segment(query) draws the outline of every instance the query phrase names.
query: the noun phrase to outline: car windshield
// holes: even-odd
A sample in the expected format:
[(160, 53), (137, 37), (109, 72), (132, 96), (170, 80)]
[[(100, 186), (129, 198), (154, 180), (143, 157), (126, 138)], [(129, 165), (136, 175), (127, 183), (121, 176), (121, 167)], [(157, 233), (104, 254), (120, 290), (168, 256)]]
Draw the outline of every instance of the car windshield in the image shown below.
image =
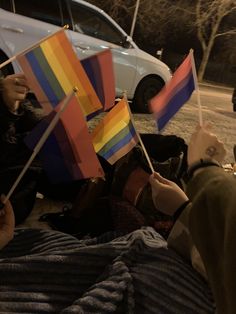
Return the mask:
[(125, 36), (108, 20), (102, 15), (98, 12), (76, 2), (72, 0), (71, 5), (71, 12), (73, 20), (74, 26), (74, 30), (81, 33), (103, 40), (109, 42), (119, 45), (123, 44)]

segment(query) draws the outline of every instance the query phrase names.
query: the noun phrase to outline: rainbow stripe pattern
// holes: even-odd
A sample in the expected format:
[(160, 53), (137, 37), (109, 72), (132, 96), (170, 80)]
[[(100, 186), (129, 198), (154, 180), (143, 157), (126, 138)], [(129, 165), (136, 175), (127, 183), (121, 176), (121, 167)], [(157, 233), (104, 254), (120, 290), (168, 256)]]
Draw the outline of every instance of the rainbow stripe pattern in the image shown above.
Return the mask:
[(130, 151), (138, 142), (138, 138), (135, 129), (133, 125), (128, 107), (127, 101), (123, 99), (111, 109), (100, 122), (94, 130), (93, 129), (92, 136), (93, 142), (96, 153), (105, 159), (111, 164), (113, 164), (122, 157)]
[[(65, 182), (82, 179), (93, 177), (100, 177), (104, 176), (104, 173), (94, 149), (84, 116), (81, 110), (76, 97), (74, 95), (67, 107), (61, 115), (59, 121), (46, 141), (39, 153), (39, 156), (42, 161), (43, 166), (50, 180), (55, 183)], [(34, 128), (29, 135), (25, 138), (25, 142), (28, 147), (33, 150), (36, 145), (48, 126), (55, 115), (57, 109), (55, 109)]]
[(46, 113), (49, 113), (52, 109), (56, 107), (61, 100), (72, 91), (73, 87), (77, 87), (78, 89), (77, 96), (84, 115), (87, 116), (93, 112), (97, 111), (102, 108), (101, 103), (94, 90), (77, 56), (74, 51), (72, 46), (65, 33), (64, 29), (62, 29), (24, 53), (20, 54), (17, 59), (28, 80), (30, 86)]
[(113, 67), (112, 54), (109, 48), (105, 50), (85, 59), (81, 60), (81, 63), (89, 78), (91, 83), (93, 86), (103, 106), (103, 111), (110, 109), (115, 103), (115, 88), (114, 71)]
[(189, 54), (175, 72), (172, 78), (155, 97), (151, 99), (150, 103), (151, 111), (153, 112), (156, 119), (159, 131), (163, 129), (168, 122), (191, 96), (193, 91), (195, 90), (195, 86), (193, 74), (191, 54)]

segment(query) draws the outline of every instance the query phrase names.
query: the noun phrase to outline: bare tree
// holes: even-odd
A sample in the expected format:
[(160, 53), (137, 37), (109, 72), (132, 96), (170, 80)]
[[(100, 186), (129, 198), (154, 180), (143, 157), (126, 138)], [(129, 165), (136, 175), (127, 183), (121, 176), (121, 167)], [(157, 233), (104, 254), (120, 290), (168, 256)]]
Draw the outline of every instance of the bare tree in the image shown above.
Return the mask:
[(225, 17), (231, 14), (236, 8), (236, 0), (213, 0), (209, 1), (203, 0), (198, 0), (196, 6), (196, 19), (197, 35), (201, 45), (203, 53), (201, 62), (198, 73), (198, 77), (199, 81), (202, 81), (206, 68), (209, 58), (211, 52), (216, 38), (228, 35), (236, 35), (236, 28), (232, 29), (228, 29), (221, 26), (223, 22)]
[[(233, 24), (224, 23), (226, 18), (228, 17), (236, 11), (236, 0), (197, 0), (193, 3), (186, 2), (186, 0), (180, 0), (175, 2), (175, 3), (169, 11), (169, 15), (172, 16), (172, 20), (173, 26), (180, 30), (178, 25), (185, 20), (186, 32), (191, 31), (191, 33), (195, 27), (196, 29), (196, 34), (201, 46), (202, 50), (202, 57), (198, 71), (198, 80), (202, 82), (209, 59), (211, 53), (216, 39), (224, 36), (228, 37), (231, 35), (236, 35), (236, 28), (231, 26)], [(196, 7), (192, 7), (193, 4)]]
[[(171, 19), (169, 17), (169, 4), (168, 0), (140, 0), (140, 4), (137, 19), (137, 26), (141, 31), (142, 39), (151, 38), (153, 44), (160, 42), (160, 38), (164, 41), (166, 28), (170, 23)], [(101, 7), (121, 25), (126, 31), (129, 35), (131, 29), (132, 21), (136, 5), (136, 0), (103, 0), (102, 5), (99, 0), (88, 0), (91, 2)]]
[[(177, 33), (186, 32), (195, 33), (199, 41), (202, 51), (202, 57), (198, 72), (198, 80), (202, 81), (213, 47), (217, 38), (225, 36), (227, 38), (232, 35), (236, 35), (236, 27), (232, 27), (233, 23), (228, 24), (224, 22), (236, 11), (236, 0), (197, 0), (193, 1), (185, 0), (178, 0), (174, 1), (168, 0), (141, 0), (138, 15), (137, 22), (142, 31), (143, 39), (148, 38), (155, 44), (169, 40), (168, 36), (171, 32), (172, 39)], [(108, 13), (122, 25), (126, 25), (131, 26), (132, 18), (135, 8), (136, 0), (102, 0), (107, 6)], [(99, 0), (89, 0), (95, 3)], [(129, 31), (126, 26), (126, 31), (129, 32)]]

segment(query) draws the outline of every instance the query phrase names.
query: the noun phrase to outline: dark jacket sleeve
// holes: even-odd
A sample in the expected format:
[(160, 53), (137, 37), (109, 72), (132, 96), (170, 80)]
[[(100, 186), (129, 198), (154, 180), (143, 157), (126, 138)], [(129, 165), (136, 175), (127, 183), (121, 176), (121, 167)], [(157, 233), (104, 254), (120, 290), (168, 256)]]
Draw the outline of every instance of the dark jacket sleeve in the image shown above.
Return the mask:
[(217, 307), (217, 314), (231, 314), (235, 313), (236, 305), (236, 252), (235, 248), (236, 230), (236, 177), (225, 172), (221, 168), (212, 166), (197, 174), (188, 184), (187, 193), (192, 201), (192, 205), (189, 217), (189, 228), (194, 243), (198, 249), (206, 269), (210, 285), (214, 295)]
[(35, 125), (41, 120), (43, 116), (41, 110), (33, 107), (29, 101), (22, 103), (19, 110), (17, 114), (14, 114), (9, 111), (2, 98), (0, 93), (0, 145), (1, 149), (0, 160), (0, 170), (5, 167), (14, 165), (23, 162), (24, 164), (27, 153), (27, 149), (23, 141), (28, 132), (32, 130)]

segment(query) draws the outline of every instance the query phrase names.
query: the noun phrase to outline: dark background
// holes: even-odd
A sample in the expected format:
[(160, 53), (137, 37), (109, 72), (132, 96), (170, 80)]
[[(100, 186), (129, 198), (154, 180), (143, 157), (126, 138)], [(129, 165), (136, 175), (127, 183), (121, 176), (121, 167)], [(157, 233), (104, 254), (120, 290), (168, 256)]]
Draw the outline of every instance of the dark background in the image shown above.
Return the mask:
[[(162, 60), (174, 71), (192, 47), (193, 48), (195, 57), (196, 67), (198, 68), (202, 56), (202, 52), (200, 44), (196, 35), (196, 29), (189, 29), (187, 25), (182, 25), (180, 30), (175, 30), (176, 27), (173, 20), (173, 28), (171, 25), (171, 20), (164, 32), (159, 30), (158, 21), (153, 26), (153, 31), (148, 33), (144, 28), (138, 17), (137, 18), (133, 39), (140, 48), (147, 52), (157, 57), (157, 50), (163, 49)], [(204, 81), (213, 82), (218, 84), (232, 87), (236, 86), (236, 34), (234, 35), (229, 35), (217, 38), (212, 51), (210, 57), (204, 77)], [(130, 10), (129, 16), (126, 11), (120, 7), (116, 16), (113, 15), (111, 9), (111, 4), (116, 0), (87, 0), (91, 3), (96, 5), (101, 8), (107, 13), (113, 17), (128, 34), (130, 33), (134, 10)], [(226, 28), (236, 29), (236, 11), (235, 11), (223, 19), (222, 24), (222, 31)], [(137, 0), (124, 0), (123, 5), (134, 5)], [(171, 6), (172, 0), (167, 0)], [(190, 5), (194, 5), (194, 1), (192, 1)], [(141, 8), (140, 4), (139, 11)]]

